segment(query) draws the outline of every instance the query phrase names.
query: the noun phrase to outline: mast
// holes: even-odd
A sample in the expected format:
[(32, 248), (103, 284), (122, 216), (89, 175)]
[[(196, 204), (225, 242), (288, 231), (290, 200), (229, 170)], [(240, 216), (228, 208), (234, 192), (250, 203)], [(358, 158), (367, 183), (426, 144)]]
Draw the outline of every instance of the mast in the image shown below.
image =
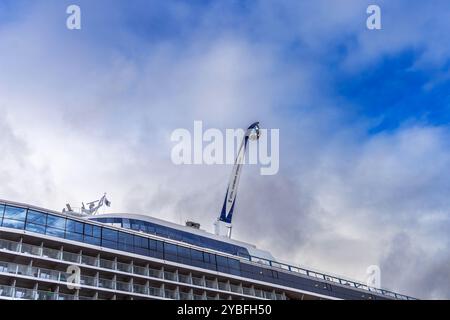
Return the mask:
[(259, 139), (260, 131), (259, 122), (255, 122), (247, 128), (240, 146), (238, 152), (231, 175), (227, 189), (225, 198), (221, 213), (216, 222), (215, 223), (215, 234), (224, 236), (231, 237), (232, 225), (232, 220), (239, 181), (249, 140), (255, 141)]

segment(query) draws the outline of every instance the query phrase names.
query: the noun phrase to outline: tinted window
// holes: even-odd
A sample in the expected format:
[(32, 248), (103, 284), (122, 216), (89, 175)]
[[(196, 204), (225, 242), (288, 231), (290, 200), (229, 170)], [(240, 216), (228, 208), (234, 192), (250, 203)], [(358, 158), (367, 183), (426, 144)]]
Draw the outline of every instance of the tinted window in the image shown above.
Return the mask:
[(71, 232), (83, 234), (84, 224), (81, 222), (80, 222), (68, 219), (66, 223), (66, 231)]
[(137, 236), (134, 236), (134, 243), (136, 247), (147, 248), (148, 250), (148, 238), (141, 237)]
[(48, 235), (57, 237), (64, 238), (64, 233), (65, 233), (63, 229), (55, 228), (47, 226), (46, 228), (46, 232), (44, 232)]
[(0, 204), (0, 227), (2, 224), (4, 209), (5, 206), (2, 204)]
[(119, 233), (115, 230), (108, 229), (106, 228), (102, 228), (102, 239), (105, 240), (117, 242), (118, 234)]
[(47, 216), (47, 214), (45, 213), (40, 212), (32, 210), (28, 210), (25, 229), (28, 231), (44, 234), (45, 232), (45, 227)]
[(85, 228), (84, 232), (86, 236), (98, 238), (102, 237), (101, 236), (101, 227), (88, 224), (85, 224)]
[(26, 215), (26, 210), (27, 209), (14, 207), (8, 206), (7, 205), (4, 214), (4, 219), (9, 219), (21, 221), (25, 221)]
[(133, 245), (133, 235), (127, 233), (119, 232), (118, 235), (118, 241), (121, 243), (132, 245)]
[(48, 215), (47, 218), (47, 227), (50, 228), (65, 229), (65, 223), (66, 219), (61, 217), (50, 215)]
[(202, 261), (203, 261), (203, 253), (197, 250), (193, 250), (195, 249), (191, 250), (191, 256), (193, 260)]
[(133, 235), (127, 233), (119, 232), (118, 235), (119, 242), (118, 244), (118, 248), (121, 250), (129, 251), (130, 252), (134, 252), (133, 239)]
[(4, 218), (2, 224), (3, 227), (19, 229), (24, 229), (24, 221), (21, 221)]
[(47, 214), (45, 213), (40, 212), (31, 210), (29, 210), (27, 216), (27, 223), (34, 224), (44, 225), (46, 224)]
[(45, 232), (45, 227), (46, 226), (37, 224), (29, 223), (27, 221), (25, 229), (28, 231), (44, 234)]

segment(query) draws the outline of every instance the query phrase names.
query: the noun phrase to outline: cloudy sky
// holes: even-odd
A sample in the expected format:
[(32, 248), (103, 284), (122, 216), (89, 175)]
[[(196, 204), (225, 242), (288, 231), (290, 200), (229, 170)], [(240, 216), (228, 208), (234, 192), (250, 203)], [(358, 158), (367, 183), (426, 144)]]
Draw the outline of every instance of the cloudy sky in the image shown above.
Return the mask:
[[(189, 219), (199, 221), (208, 231), (220, 211), (231, 165), (174, 165), (171, 161), (171, 133), (177, 128), (193, 129), (193, 120), (202, 120), (206, 128), (243, 128), (258, 119), (265, 128), (280, 128), (280, 173), (261, 177), (258, 166), (244, 167), (235, 214), (234, 237), (269, 250), (280, 259), (364, 281), (367, 266), (380, 265), (382, 286), (421, 298), (450, 298), (450, 3), (445, 0), (415, 2), (399, 0), (391, 1), (226, 1), (0, 0), (0, 198), (38, 205), (59, 210), (68, 202), (76, 205), (108, 192), (113, 211), (142, 213), (179, 223)], [(374, 2), (382, 8), (382, 30), (366, 29), (366, 7)], [(66, 29), (66, 7), (72, 3), (81, 6), (82, 30)]]

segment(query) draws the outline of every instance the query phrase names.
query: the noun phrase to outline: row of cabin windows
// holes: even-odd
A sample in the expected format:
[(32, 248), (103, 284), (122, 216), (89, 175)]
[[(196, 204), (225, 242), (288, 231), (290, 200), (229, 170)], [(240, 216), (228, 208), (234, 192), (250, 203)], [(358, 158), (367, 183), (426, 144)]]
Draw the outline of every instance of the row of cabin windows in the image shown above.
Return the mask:
[(185, 247), (127, 233), (74, 220), (67, 218), (29, 209), (4, 205), (0, 205), (0, 225), (4, 227), (25, 230), (33, 232), (110, 248), (153, 257), (192, 265), (205, 268), (236, 274), (240, 273), (240, 263), (238, 260), (220, 256)]
[(94, 225), (34, 210), (0, 204), (0, 226), (10, 228), (25, 230), (48, 235), (87, 243), (124, 251), (186, 264), (221, 272), (279, 284), (302, 289), (306, 288), (316, 292), (342, 290), (337, 296), (341, 296), (345, 293), (350, 296), (357, 297), (360, 293), (346, 288), (336, 287), (329, 284), (318, 286), (318, 282), (311, 279), (299, 277), (292, 274), (280, 273), (270, 269), (242, 263), (238, 260), (160, 241), (134, 235), (107, 228)]
[(162, 237), (187, 243), (194, 245), (200, 246), (214, 250), (239, 256), (248, 258), (249, 254), (246, 248), (223, 242), (198, 235), (183, 231), (168, 227), (155, 224), (150, 222), (133, 219), (121, 218), (94, 218), (93, 220), (100, 222), (123, 227), (123, 228), (135, 230), (157, 235)]

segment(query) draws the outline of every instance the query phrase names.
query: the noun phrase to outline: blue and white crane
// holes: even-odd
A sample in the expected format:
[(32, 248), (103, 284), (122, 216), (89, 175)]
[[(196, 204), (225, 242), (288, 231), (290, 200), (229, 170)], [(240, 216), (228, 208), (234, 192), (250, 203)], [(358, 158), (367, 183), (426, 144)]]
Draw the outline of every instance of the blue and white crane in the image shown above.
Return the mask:
[(255, 141), (259, 139), (260, 135), (260, 131), (259, 122), (256, 122), (248, 127), (239, 148), (232, 172), (227, 189), (225, 198), (221, 213), (215, 224), (215, 234), (231, 238), (232, 224), (232, 220), (235, 204), (238, 186), (242, 168), (244, 161), (247, 148), (249, 141)]

